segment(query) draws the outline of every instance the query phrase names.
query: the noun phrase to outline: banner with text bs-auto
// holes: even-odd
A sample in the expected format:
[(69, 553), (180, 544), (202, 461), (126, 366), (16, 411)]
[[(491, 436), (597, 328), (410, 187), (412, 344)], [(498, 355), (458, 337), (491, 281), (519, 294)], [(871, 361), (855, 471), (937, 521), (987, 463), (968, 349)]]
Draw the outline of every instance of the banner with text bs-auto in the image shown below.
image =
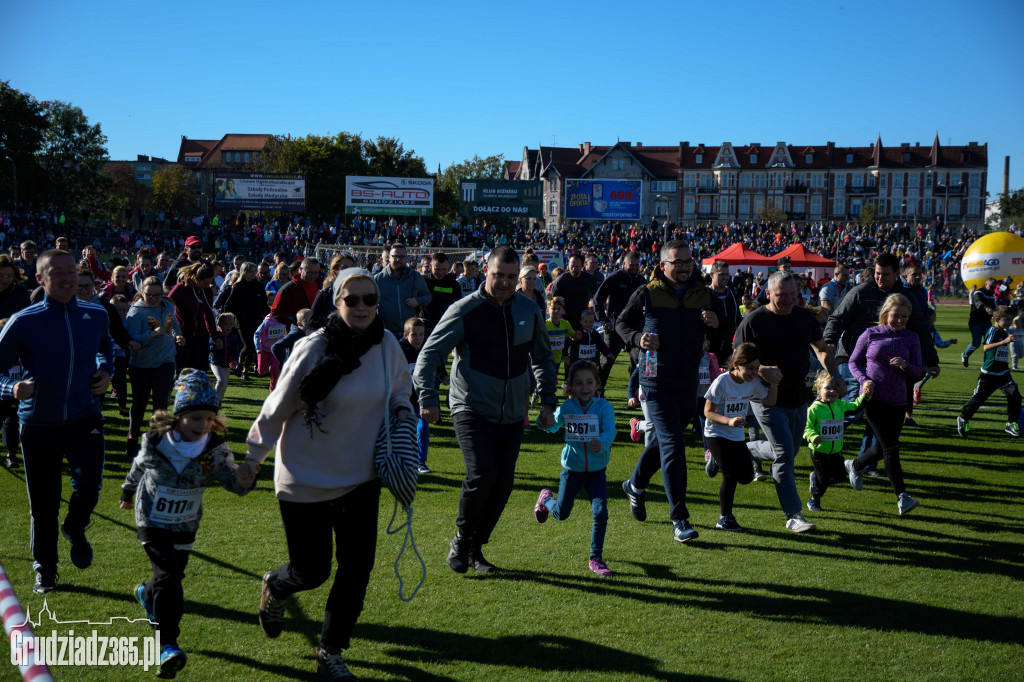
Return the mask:
[(218, 171), (214, 175), (214, 198), (216, 210), (260, 210), (305, 212), (305, 179), (303, 174), (276, 174)]
[(433, 216), (433, 178), (411, 178), (346, 176), (346, 213), (364, 215), (388, 215)]
[(642, 180), (586, 179), (566, 179), (565, 186), (564, 218), (569, 219), (594, 220), (640, 220), (641, 214)]

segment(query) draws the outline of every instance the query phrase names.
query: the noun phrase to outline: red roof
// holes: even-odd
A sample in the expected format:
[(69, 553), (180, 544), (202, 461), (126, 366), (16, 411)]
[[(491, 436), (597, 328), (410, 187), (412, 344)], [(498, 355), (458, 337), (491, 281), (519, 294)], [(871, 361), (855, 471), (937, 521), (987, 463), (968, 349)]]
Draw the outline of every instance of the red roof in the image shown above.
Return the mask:
[(754, 251), (741, 242), (736, 242), (719, 253), (711, 257), (702, 260), (703, 265), (713, 265), (716, 261), (721, 260), (730, 265), (756, 265), (771, 266), (775, 265), (775, 260), (764, 256)]
[[(183, 137), (179, 151), (178, 162), (183, 163), (188, 168), (236, 168), (239, 164), (226, 164), (221, 162), (221, 151), (242, 151), (257, 152), (261, 150), (272, 135), (266, 134), (227, 134), (219, 140), (200, 140)], [(192, 157), (200, 156), (200, 161), (184, 163), (185, 156)]]
[(784, 257), (789, 257), (792, 267), (835, 267), (836, 261), (828, 259), (810, 251), (801, 243), (794, 243), (794, 244), (780, 252), (769, 258), (775, 262)]

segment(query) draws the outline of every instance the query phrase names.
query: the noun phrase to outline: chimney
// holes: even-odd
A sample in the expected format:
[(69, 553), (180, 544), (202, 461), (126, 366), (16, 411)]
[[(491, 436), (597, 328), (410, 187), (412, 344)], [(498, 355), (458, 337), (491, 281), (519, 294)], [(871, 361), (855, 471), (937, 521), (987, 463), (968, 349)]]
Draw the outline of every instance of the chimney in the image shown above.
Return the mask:
[(1004, 196), (1009, 196), (1009, 188), (1010, 166), (1010, 157), (1008, 154), (1004, 159), (1003, 193)]
[(584, 155), (589, 155), (591, 150), (591, 143), (588, 141), (583, 144), (583, 151)]
[(643, 142), (637, 142), (635, 146), (639, 148), (642, 147)]

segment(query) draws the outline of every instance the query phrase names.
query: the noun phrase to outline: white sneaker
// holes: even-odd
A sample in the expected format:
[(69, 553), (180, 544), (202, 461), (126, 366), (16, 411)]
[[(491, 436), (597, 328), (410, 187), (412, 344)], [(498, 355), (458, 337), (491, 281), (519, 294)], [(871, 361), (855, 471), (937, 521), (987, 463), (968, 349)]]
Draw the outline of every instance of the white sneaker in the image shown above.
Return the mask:
[(801, 533), (817, 529), (815, 525), (805, 520), (800, 513), (796, 513), (786, 521), (786, 529), (796, 533)]
[(859, 491), (863, 490), (863, 471), (857, 471), (853, 465), (855, 460), (849, 459), (844, 461), (844, 466), (848, 474), (850, 484), (854, 490)]
[(904, 515), (919, 506), (920, 502), (912, 498), (905, 492), (902, 492), (897, 498), (898, 511), (900, 515)]

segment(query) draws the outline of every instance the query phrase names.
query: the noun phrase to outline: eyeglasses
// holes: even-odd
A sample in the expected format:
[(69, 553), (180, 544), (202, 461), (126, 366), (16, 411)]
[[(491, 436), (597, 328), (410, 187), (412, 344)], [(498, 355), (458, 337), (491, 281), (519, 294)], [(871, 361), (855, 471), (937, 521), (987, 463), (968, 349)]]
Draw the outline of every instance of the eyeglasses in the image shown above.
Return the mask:
[(77, 290), (80, 290), (89, 291), (94, 289), (94, 284), (90, 283), (88, 284), (80, 284), (77, 286)]
[(377, 294), (368, 294), (358, 295), (352, 294), (341, 298), (341, 300), (348, 308), (355, 308), (361, 300), (364, 305), (371, 307), (376, 306), (379, 298)]
[(661, 261), (664, 263), (668, 263), (676, 267), (685, 267), (694, 265), (695, 260), (691, 258), (689, 259), (683, 260)]

